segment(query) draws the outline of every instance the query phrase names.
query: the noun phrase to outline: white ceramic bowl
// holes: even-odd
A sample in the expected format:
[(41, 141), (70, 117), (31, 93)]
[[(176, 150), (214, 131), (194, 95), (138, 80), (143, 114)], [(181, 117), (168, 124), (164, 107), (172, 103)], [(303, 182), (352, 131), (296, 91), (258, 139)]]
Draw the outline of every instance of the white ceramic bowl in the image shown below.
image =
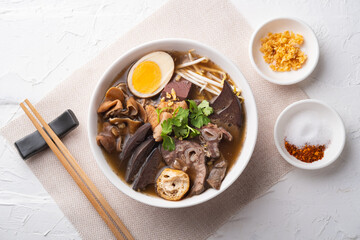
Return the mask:
[[(288, 85), (300, 82), (308, 77), (313, 71), (318, 63), (319, 55), (319, 45), (315, 34), (309, 26), (301, 20), (294, 18), (275, 18), (277, 19), (272, 19), (266, 22), (255, 31), (252, 36), (249, 47), (249, 54), (252, 65), (261, 76), (272, 83), (283, 85)], [(261, 43), (261, 39), (267, 36), (268, 32), (277, 33), (288, 31), (292, 31), (296, 34), (301, 34), (304, 38), (304, 42), (300, 48), (308, 57), (308, 58), (302, 68), (295, 71), (294, 70), (287, 72), (277, 72), (273, 71), (263, 58), (263, 53), (260, 52)]]
[[(192, 40), (182, 39), (163, 39), (149, 42), (136, 47), (130, 50), (118, 58), (106, 71), (97, 84), (91, 99), (88, 118), (88, 135), (91, 148), (97, 163), (107, 178), (121, 191), (133, 199), (152, 206), (168, 208), (178, 208), (196, 205), (215, 197), (229, 187), (239, 176), (243, 171), (252, 155), (256, 140), (258, 126), (256, 104), (250, 88), (246, 80), (240, 71), (232, 62), (217, 51), (201, 43)], [(134, 191), (129, 185), (124, 182), (116, 175), (108, 164), (95, 140), (97, 133), (97, 109), (101, 102), (107, 89), (110, 87), (113, 80), (123, 68), (150, 52), (158, 50), (170, 51), (174, 50), (181, 51), (187, 51), (194, 48), (198, 54), (209, 57), (213, 61), (228, 73), (235, 82), (242, 90), (243, 95), (245, 99), (246, 123), (246, 138), (244, 144), (243, 149), (236, 162), (226, 176), (219, 190), (210, 189), (199, 195), (184, 199), (180, 201), (168, 201), (161, 198), (148, 195)]]
[[(338, 113), (326, 104), (318, 100), (310, 99), (302, 100), (294, 103), (285, 108), (279, 116), (275, 124), (274, 131), (274, 138), (276, 146), (279, 152), (286, 161), (296, 167), (304, 169), (319, 169), (327, 166), (334, 162), (338, 158), (344, 147), (345, 141), (345, 127)], [(308, 110), (314, 111), (323, 122), (327, 124), (331, 134), (329, 134), (330, 142), (325, 151), (323, 159), (310, 163), (303, 162), (290, 155), (285, 148), (284, 142), (287, 126), (292, 119), (296, 118), (298, 114)]]

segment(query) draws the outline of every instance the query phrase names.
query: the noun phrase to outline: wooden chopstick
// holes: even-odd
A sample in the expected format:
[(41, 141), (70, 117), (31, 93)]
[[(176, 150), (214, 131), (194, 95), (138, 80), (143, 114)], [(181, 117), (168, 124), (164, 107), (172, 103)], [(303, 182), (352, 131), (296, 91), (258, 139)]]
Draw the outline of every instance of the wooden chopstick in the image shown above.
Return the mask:
[[(74, 157), (73, 157), (69, 151), (49, 126), (44, 120), (31, 103), (26, 98), (25, 102), (29, 107), (33, 113), (47, 131), (45, 132), (38, 122), (22, 102), (20, 105), (21, 107), (54, 153), (77, 184), (102, 218), (109, 227), (117, 239), (127, 239), (132, 240), (134, 239), (128, 230), (101, 194), (93, 183), (88, 177), (78, 164)], [(47, 135), (51, 135), (51, 138)]]

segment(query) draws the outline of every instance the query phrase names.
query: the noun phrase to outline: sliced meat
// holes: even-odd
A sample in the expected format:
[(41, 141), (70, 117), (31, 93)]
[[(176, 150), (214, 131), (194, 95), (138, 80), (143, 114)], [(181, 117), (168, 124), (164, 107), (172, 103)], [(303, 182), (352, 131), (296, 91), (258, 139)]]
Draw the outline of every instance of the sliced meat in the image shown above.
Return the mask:
[(164, 102), (160, 102), (160, 104), (158, 106), (159, 109), (167, 108), (171, 107), (169, 108), (171, 109), (165, 110), (172, 113), (175, 110), (179, 107), (182, 107), (184, 109), (188, 109), (188, 105), (187, 105), (186, 101), (174, 102), (162, 101)]
[(104, 148), (106, 152), (111, 153), (114, 151), (115, 151), (117, 142), (116, 139), (115, 135), (112, 133), (112, 129), (115, 127), (106, 121), (103, 125), (103, 131), (102, 131), (97, 135), (96, 140), (98, 145), (103, 147)]
[(218, 112), (223, 110), (229, 106), (233, 100), (233, 96), (234, 94), (232, 89), (230, 85), (227, 81), (224, 81), (224, 84), (221, 93), (212, 101), (211, 106), (212, 107), (213, 107), (214, 112)]
[(228, 164), (228, 163), (222, 155), (221, 156), (218, 160), (214, 162), (214, 165), (210, 172), (208, 177), (206, 181), (212, 188), (219, 190), (223, 179), (224, 179), (226, 172)]
[(222, 119), (221, 120), (225, 119), (225, 123), (226, 123), (237, 126), (240, 128), (242, 126), (243, 122), (243, 114), (240, 100), (234, 95), (234, 99), (230, 105), (230, 106), (223, 110), (218, 112), (217, 113), (214, 117), (218, 116), (218, 119)]
[(174, 108), (172, 109), (176, 110), (179, 106), (180, 107), (184, 109), (188, 109), (188, 105), (187, 105), (186, 101), (182, 101), (174, 103)]
[(173, 103), (169, 106), (170, 102), (161, 102), (158, 107), (158, 109), (163, 109), (163, 110), (160, 114), (159, 118), (158, 119), (158, 115), (154, 106), (150, 106), (150, 105), (146, 106), (146, 112), (148, 121), (151, 125), (152, 127), (154, 140), (158, 142), (162, 140), (161, 133), (162, 130), (161, 123), (167, 119), (171, 118), (172, 116), (173, 111), (177, 109), (179, 107), (186, 109), (188, 108), (186, 101), (180, 101), (182, 102), (177, 102)]
[(203, 165), (202, 161), (198, 163), (195, 163), (189, 172), (189, 176), (195, 174), (190, 172), (196, 171), (195, 172), (196, 177), (193, 180), (193, 185), (189, 193), (189, 196), (197, 195), (202, 193), (204, 190), (204, 185), (207, 172), (207, 169), (205, 163)]
[(140, 190), (145, 190), (146, 187), (150, 184), (154, 184), (156, 179), (156, 176), (158, 171), (158, 167), (160, 163), (162, 160), (162, 156), (160, 151), (159, 148), (155, 148), (146, 159), (144, 163), (141, 167), (134, 181), (133, 188), (133, 189), (137, 191)]
[(166, 120), (172, 117), (172, 114), (167, 112), (163, 112), (162, 114), (161, 112), (160, 118), (160, 122), (155, 128), (153, 132), (153, 138), (154, 138), (156, 142), (160, 142), (162, 139), (161, 135), (162, 129), (162, 128), (161, 124)]
[(135, 176), (138, 172), (140, 168), (143, 164), (145, 162), (146, 158), (152, 150), (155, 144), (155, 142), (153, 138), (149, 138), (138, 146), (135, 150), (130, 159), (127, 165), (126, 173), (125, 175), (125, 179), (129, 184), (133, 181)]
[(174, 77), (165, 87), (161, 94), (161, 97), (166, 97), (166, 93), (167, 93), (171, 94), (171, 90), (174, 89), (175, 92), (177, 97), (179, 100), (183, 100), (187, 99), (191, 89), (192, 85), (192, 83), (188, 81), (183, 78), (180, 78), (177, 82)]
[(176, 148), (174, 151), (169, 152), (162, 148), (162, 154), (163, 158), (167, 165), (173, 168), (186, 172), (189, 176), (193, 186), (190, 191), (189, 196), (200, 194), (204, 191), (204, 184), (207, 172), (207, 169), (205, 163), (205, 154), (203, 148), (197, 143), (192, 141), (186, 140), (175, 140)]
[(156, 109), (155, 107), (151, 105), (147, 105), (145, 108), (146, 113), (147, 117), (147, 122), (151, 124), (151, 125), (152, 130), (156, 129), (155, 128), (158, 124), (159, 123), (158, 120)]
[(220, 157), (220, 155), (219, 144), (222, 139), (224, 139), (228, 141), (232, 141), (232, 135), (227, 131), (223, 128), (211, 123), (210, 123), (205, 126), (203, 126), (200, 130), (201, 134), (201, 138), (200, 138), (204, 145), (207, 153), (207, 156), (211, 158), (216, 158)]
[(135, 134), (133, 135), (124, 143), (123, 150), (119, 157), (121, 161), (125, 161), (124, 160), (129, 158), (133, 152), (134, 149), (141, 143), (145, 140), (149, 133), (150, 132), (151, 126), (149, 123), (146, 123), (140, 127), (136, 130)]
[(223, 89), (218, 97), (212, 102), (211, 106), (214, 110), (214, 113), (208, 117), (212, 120), (224, 122), (228, 124), (235, 125), (241, 127), (243, 123), (243, 115), (242, 106), (240, 101), (236, 95), (234, 94), (230, 85), (227, 81), (224, 81)]

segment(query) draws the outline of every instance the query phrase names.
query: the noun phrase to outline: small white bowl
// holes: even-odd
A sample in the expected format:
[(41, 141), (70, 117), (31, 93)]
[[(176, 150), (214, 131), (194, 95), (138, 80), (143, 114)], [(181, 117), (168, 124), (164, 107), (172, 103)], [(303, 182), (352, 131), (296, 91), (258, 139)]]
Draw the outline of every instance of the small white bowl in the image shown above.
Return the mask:
[[(106, 71), (98, 82), (96, 87), (93, 92), (89, 106), (88, 121), (88, 136), (91, 149), (97, 163), (104, 174), (110, 181), (114, 185), (125, 194), (134, 199), (145, 204), (165, 208), (179, 208), (193, 206), (204, 202), (210, 200), (224, 191), (238, 178), (245, 168), (249, 161), (254, 149), (257, 137), (258, 121), (255, 100), (249, 85), (244, 77), (236, 65), (218, 51), (206, 45), (199, 42), (187, 39), (163, 39), (149, 42), (138, 46), (121, 55)], [(148, 53), (159, 50), (168, 51), (187, 51), (194, 48), (197, 54), (206, 56), (214, 62), (230, 75), (236, 85), (240, 88), (245, 99), (246, 131), (245, 140), (243, 144), (242, 150), (234, 164), (225, 177), (219, 190), (209, 189), (199, 195), (184, 199), (180, 201), (168, 201), (162, 198), (148, 195), (135, 191), (127, 184), (116, 175), (107, 162), (100, 148), (96, 143), (97, 129), (97, 109), (101, 102), (107, 89), (110, 87), (114, 79), (124, 67), (132, 63)]]
[[(266, 22), (262, 25), (254, 32), (250, 41), (249, 52), (250, 59), (253, 66), (260, 75), (267, 80), (273, 83), (281, 85), (288, 85), (297, 83), (307, 78), (313, 71), (318, 63), (319, 55), (319, 45), (315, 34), (311, 28), (307, 24), (300, 20), (295, 18), (275, 18), (277, 19), (272, 19)], [(286, 31), (291, 31), (297, 34), (301, 34), (304, 38), (304, 42), (300, 48), (306, 54), (308, 58), (302, 68), (295, 71), (293, 70), (286, 72), (276, 72), (271, 69), (269, 64), (263, 59), (263, 53), (260, 52), (261, 43), (261, 39), (267, 36), (268, 32), (276, 33), (280, 33)]]
[[(286, 161), (296, 167), (304, 169), (319, 169), (327, 166), (334, 162), (338, 158), (344, 147), (345, 141), (345, 128), (341, 118), (335, 110), (334, 110), (328, 105), (318, 100), (310, 99), (295, 102), (284, 109), (277, 119), (274, 129), (274, 136), (275, 144), (279, 152)], [(291, 120), (295, 118), (300, 113), (308, 110), (315, 111), (322, 120), (326, 121), (328, 127), (331, 131), (330, 137), (330, 141), (324, 153), (324, 157), (317, 161), (310, 163), (303, 162), (290, 155), (286, 149), (284, 142), (287, 126)]]

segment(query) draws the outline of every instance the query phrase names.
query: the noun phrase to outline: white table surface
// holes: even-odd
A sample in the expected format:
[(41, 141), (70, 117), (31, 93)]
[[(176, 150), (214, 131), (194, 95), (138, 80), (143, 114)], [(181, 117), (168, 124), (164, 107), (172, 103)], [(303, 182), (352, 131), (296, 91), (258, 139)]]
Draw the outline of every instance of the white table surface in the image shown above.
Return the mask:
[[(360, 76), (360, 1), (339, 1), (325, 0), (317, 1), (261, 0), (249, 1), (244, 0), (233, 2), (237, 8), (254, 28), (267, 19), (280, 16), (296, 16), (309, 23), (316, 33), (320, 44), (320, 58), (319, 65), (309, 79), (299, 85), (312, 98), (322, 100), (334, 107), (343, 118), (347, 131), (347, 142), (343, 153), (338, 161), (325, 169), (317, 171), (294, 170), (262, 196), (248, 204), (214, 234), (210, 239), (360, 239)], [(26, 97), (35, 103), (79, 67), (98, 54), (101, 50), (164, 4), (167, 0), (105, 1), (88, 0), (74, 1), (45, 1), (37, 0), (29, 1), (15, 0), (10, 2), (0, 1), (0, 127), (4, 125), (20, 114), (19, 103)], [(0, 137), (0, 239), (80, 239), (79, 235), (20, 157), (11, 149), (4, 139)]]

